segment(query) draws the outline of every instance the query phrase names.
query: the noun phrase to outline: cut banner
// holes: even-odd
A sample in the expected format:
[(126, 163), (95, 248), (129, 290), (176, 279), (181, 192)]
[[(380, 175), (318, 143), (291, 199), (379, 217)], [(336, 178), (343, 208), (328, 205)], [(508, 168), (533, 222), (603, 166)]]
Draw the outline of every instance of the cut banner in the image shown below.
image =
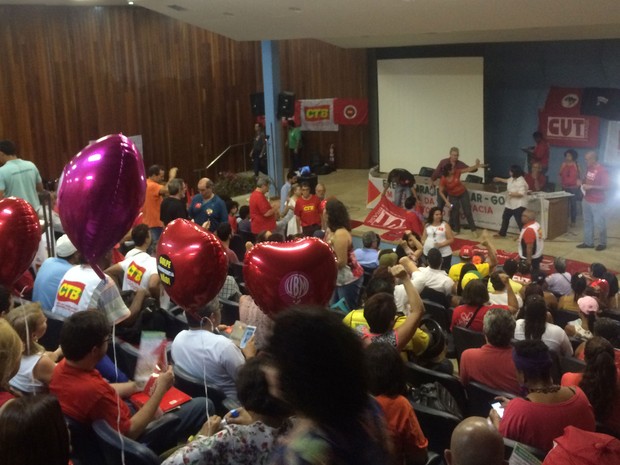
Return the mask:
[(381, 196), (379, 201), (367, 216), (363, 223), (370, 227), (389, 230), (381, 235), (381, 239), (394, 241), (401, 238), (406, 228), (405, 224), (406, 218), (406, 210), (396, 206), (385, 196)]

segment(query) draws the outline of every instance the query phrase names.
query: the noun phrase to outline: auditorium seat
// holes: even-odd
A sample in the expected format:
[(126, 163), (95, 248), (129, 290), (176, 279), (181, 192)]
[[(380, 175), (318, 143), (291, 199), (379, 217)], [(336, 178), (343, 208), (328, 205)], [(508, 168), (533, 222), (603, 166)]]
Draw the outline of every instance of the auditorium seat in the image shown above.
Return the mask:
[(453, 338), (457, 361), (460, 361), (461, 356), (464, 351), (471, 348), (479, 348), (486, 344), (486, 340), (483, 333), (459, 326), (455, 326), (453, 329)]
[(434, 452), (443, 457), (444, 450), (450, 448), (450, 442), (452, 433), (461, 420), (455, 416), (414, 402), (410, 402), (413, 408), (421, 428), (425, 436), (428, 440), (428, 450)]
[(453, 376), (426, 368), (412, 362), (406, 362), (406, 372), (407, 382), (412, 386), (417, 387), (423, 384), (438, 382), (447, 389), (454, 398), (465, 417), (467, 414), (467, 396), (465, 390), (458, 377)]
[(497, 396), (502, 396), (511, 399), (517, 396), (514, 394), (499, 390), (494, 389), (481, 383), (472, 381), (465, 386), (468, 398), (468, 414), (471, 416), (476, 416), (487, 417), (491, 408), (491, 404)]

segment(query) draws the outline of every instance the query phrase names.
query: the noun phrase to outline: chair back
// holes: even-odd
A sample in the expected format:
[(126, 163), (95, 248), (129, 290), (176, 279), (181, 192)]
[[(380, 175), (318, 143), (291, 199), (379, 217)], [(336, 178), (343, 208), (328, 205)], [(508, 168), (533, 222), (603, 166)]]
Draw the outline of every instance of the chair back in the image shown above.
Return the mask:
[(429, 450), (443, 456), (443, 452), (450, 447), (450, 442), (452, 433), (461, 420), (456, 416), (428, 407), (424, 405), (412, 402), (411, 404), (414, 410), (421, 428), (429, 442), (428, 449)]
[(239, 261), (243, 263), (246, 251), (244, 238), (237, 234), (235, 234), (230, 237), (229, 247), (236, 255)]
[(420, 293), (420, 297), (424, 300), (428, 301), (433, 302), (442, 306), (446, 309), (450, 307), (450, 297), (440, 291), (435, 290), (428, 287), (424, 287)]
[[(92, 426), (104, 458), (106, 465), (119, 465), (123, 463), (126, 465), (159, 465), (160, 461), (157, 455), (146, 446), (127, 437), (120, 437), (119, 433), (115, 430), (104, 420), (96, 420)], [(122, 458), (122, 449), (124, 452), (124, 462)]]
[(503, 396), (509, 399), (517, 397), (515, 394), (495, 389), (477, 382), (472, 381), (465, 386), (467, 394), (468, 402), (468, 411), (469, 415), (487, 417), (491, 408), (491, 403), (493, 403), (496, 396)]
[(575, 320), (579, 318), (579, 314), (573, 311), (562, 309), (557, 309), (552, 311), (553, 321), (554, 319), (554, 324), (564, 329), (566, 325), (570, 322)]
[(461, 355), (466, 350), (472, 348), (479, 348), (486, 344), (486, 340), (484, 334), (481, 332), (471, 330), (471, 329), (459, 326), (454, 326), (453, 331), (453, 337), (457, 360), (460, 362)]
[(407, 382), (411, 385), (415, 387), (428, 383), (438, 382), (447, 389), (454, 398), (464, 415), (467, 416), (467, 398), (465, 390), (459, 379), (457, 377), (429, 369), (423, 367), (417, 364), (410, 362), (406, 362), (406, 370)]
[(109, 345), (107, 354), (114, 363), (114, 350), (116, 353), (116, 364), (119, 370), (126, 374), (132, 380), (134, 376), (138, 358), (138, 349), (130, 344), (117, 338), (115, 338), (112, 344)]
[(43, 312), (47, 319), (47, 329), (44, 335), (37, 341), (48, 351), (55, 351), (58, 347), (60, 343), (60, 334), (64, 321), (64, 319), (53, 313), (45, 310)]
[(424, 299), (423, 302), (425, 310), (425, 316), (430, 318), (436, 321), (445, 331), (449, 331), (451, 322), (451, 317), (449, 312), (444, 306), (432, 301)]
[(239, 303), (225, 299), (220, 298), (219, 300), (222, 305), (221, 316), (221, 323), (229, 326), (234, 324), (238, 320), (240, 319), (239, 312)]
[[(176, 388), (193, 397), (205, 397), (205, 385), (204, 381), (189, 374), (175, 364), (173, 368), (175, 376), (174, 385)], [(238, 402), (226, 396), (224, 392), (212, 386), (207, 385), (207, 396), (214, 404), (216, 414), (223, 415), (233, 408), (239, 406)]]
[(465, 179), (466, 184), (467, 183), (471, 183), (482, 184), (484, 180), (483, 179), (481, 176), (474, 175), (470, 174), (468, 174)]
[(539, 449), (507, 438), (503, 438), (504, 446), (504, 459), (508, 462), (517, 443), (528, 452), (535, 456), (535, 457), (541, 461), (543, 461), (548, 453)]
[(562, 374), (570, 372), (573, 373), (584, 373), (586, 365), (585, 361), (584, 361), (572, 356), (560, 356), (559, 359), (560, 369)]
[(75, 465), (106, 465), (95, 434), (91, 426), (83, 424), (65, 414), (65, 420), (70, 433), (71, 449), (70, 457)]
[(429, 167), (421, 167), (419, 171), (419, 176), (427, 177), (431, 177), (434, 171), (434, 169)]

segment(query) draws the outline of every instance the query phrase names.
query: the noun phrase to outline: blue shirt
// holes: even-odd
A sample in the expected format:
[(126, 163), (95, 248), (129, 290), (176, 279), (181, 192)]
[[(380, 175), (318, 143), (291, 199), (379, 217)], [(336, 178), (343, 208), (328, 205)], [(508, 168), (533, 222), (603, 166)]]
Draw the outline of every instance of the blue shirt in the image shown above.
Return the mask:
[(209, 231), (215, 231), (219, 224), (228, 221), (228, 214), (226, 206), (223, 200), (215, 194), (210, 200), (205, 200), (201, 194), (196, 194), (191, 200), (188, 211), (190, 218), (194, 219), (195, 223), (202, 226), (202, 224), (208, 220), (210, 221)]
[(281, 189), (280, 198), (280, 211), (283, 212), (285, 208), (288, 201), (289, 196), (292, 185), (287, 181), (282, 187)]
[(364, 267), (369, 268), (375, 268), (379, 266), (378, 255), (379, 251), (375, 249), (359, 248), (354, 250), (354, 253), (359, 264)]
[(54, 305), (55, 300), (59, 285), (64, 275), (73, 265), (63, 258), (52, 257), (45, 260), (37, 273), (34, 283), (32, 300), (39, 302), (44, 310), (50, 311)]

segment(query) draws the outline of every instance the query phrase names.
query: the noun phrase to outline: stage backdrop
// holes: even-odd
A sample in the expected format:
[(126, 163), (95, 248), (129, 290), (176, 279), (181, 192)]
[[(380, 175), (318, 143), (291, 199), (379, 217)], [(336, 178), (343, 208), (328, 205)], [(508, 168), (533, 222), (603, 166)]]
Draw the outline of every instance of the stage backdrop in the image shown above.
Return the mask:
[(459, 57), (457, 58), (403, 59), (381, 60), (377, 61), (379, 130), (379, 164), (381, 171), (389, 171), (394, 168), (404, 168), (416, 174), (421, 166), (436, 167), (439, 159), (447, 157), (451, 146), (459, 147), (462, 161), (472, 165), (477, 157), (484, 160), (483, 57)]

